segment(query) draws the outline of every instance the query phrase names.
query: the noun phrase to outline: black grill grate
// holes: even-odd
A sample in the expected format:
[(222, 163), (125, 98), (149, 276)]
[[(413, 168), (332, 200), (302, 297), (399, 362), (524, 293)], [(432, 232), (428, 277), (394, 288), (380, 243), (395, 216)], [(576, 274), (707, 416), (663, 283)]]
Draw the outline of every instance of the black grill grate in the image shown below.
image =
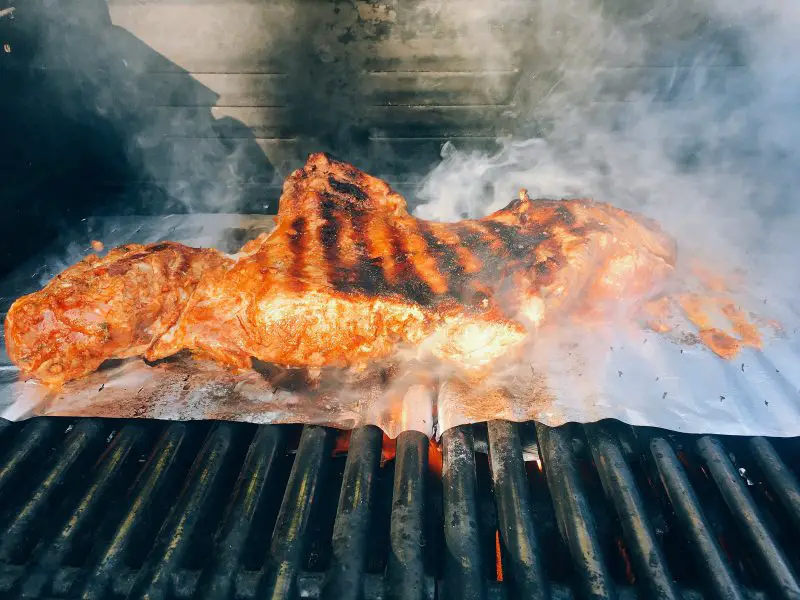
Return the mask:
[[(427, 438), (411, 431), (398, 437), (395, 460), (382, 461), (382, 433), (372, 426), (353, 431), (346, 457), (332, 452), (337, 432), (322, 427), (262, 426), (228, 423), (172, 423), (83, 419), (38, 418), (23, 424), (0, 423), (0, 596), (4, 598), (320, 598), (338, 600), (385, 599), (624, 598), (800, 598), (797, 575), (800, 564), (800, 489), (796, 478), (800, 455), (799, 441), (685, 436), (610, 422), (557, 428), (501, 422), (455, 429), (444, 433), (442, 474), (429, 461)], [(523, 449), (540, 452), (541, 462), (523, 462)]]

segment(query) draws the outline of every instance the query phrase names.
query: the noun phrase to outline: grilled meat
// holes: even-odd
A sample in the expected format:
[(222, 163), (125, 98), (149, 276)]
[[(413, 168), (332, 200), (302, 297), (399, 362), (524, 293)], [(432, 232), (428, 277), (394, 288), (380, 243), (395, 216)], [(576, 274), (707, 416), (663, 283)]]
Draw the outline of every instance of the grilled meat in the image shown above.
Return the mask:
[(103, 258), (93, 254), (59, 274), (40, 291), (18, 299), (11, 307), (5, 320), (5, 337), (8, 354), (21, 370), (47, 383), (57, 384), (89, 374), (107, 360), (143, 355), (148, 356), (152, 345), (177, 322), (197, 284), (214, 271), (223, 272), (230, 261), (217, 251), (191, 248), (177, 243), (167, 242), (146, 246), (132, 244), (113, 249)]
[(647, 292), (670, 271), (674, 256), (674, 245), (656, 226), (608, 205), (581, 201), (531, 201), (524, 194), (504, 209), (482, 219), (449, 224), (420, 221), (407, 213), (404, 200), (382, 181), (323, 154), (316, 154), (286, 181), (274, 231), (254, 241), (223, 279), (203, 281), (175, 332), (158, 341), (153, 352), (165, 356), (187, 348), (236, 367), (249, 367), (250, 358), (296, 366), (349, 365), (391, 355), (401, 343), (423, 348), (437, 356), (467, 367), (484, 365), (519, 345), (526, 335), (526, 323), (538, 325), (549, 312), (570, 306), (572, 310), (596, 308), (604, 301)]
[[(609, 205), (583, 200), (530, 200), (525, 193), (502, 210), (481, 219), (449, 223), (424, 222), (407, 214), (405, 201), (384, 182), (323, 154), (315, 154), (286, 180), (274, 231), (248, 243), (240, 253), (227, 260), (214, 252), (169, 245), (180, 256), (197, 256), (197, 269), (141, 274), (147, 281), (127, 281), (137, 264), (130, 256), (127, 270), (101, 284), (92, 282), (94, 265), (73, 267), (40, 292), (19, 300), (7, 319), (10, 355), (23, 369), (51, 382), (79, 376), (97, 367), (102, 357), (143, 355), (153, 360), (185, 349), (235, 368), (249, 368), (253, 358), (285, 365), (313, 367), (363, 364), (409, 347), (468, 368), (484, 366), (519, 347), (530, 330), (567, 313), (591, 317), (652, 292), (671, 271), (675, 256), (674, 242), (653, 223)], [(150, 291), (145, 301), (127, 300), (106, 320), (106, 304), (133, 283)], [(91, 363), (82, 365), (86, 314), (91, 315), (95, 346), (115, 351), (90, 353)], [(73, 308), (60, 308), (62, 280), (76, 287), (70, 295), (81, 319), (66, 317)], [(56, 371), (28, 358), (43, 346)], [(147, 258), (153, 247), (137, 251), (135, 260), (146, 265), (160, 260)], [(104, 336), (125, 344), (103, 342)], [(53, 335), (59, 344), (49, 349)]]

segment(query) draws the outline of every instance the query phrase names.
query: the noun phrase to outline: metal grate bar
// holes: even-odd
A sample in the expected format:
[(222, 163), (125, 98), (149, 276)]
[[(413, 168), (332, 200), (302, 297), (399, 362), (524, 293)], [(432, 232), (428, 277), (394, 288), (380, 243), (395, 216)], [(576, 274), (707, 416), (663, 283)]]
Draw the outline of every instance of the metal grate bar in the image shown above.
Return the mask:
[(715, 595), (722, 600), (739, 600), (743, 597), (729, 565), (723, 556), (702, 510), (698, 499), (670, 443), (666, 439), (655, 437), (650, 442), (651, 451), (662, 482), (681, 528), (690, 536), (692, 542), (691, 547), (696, 555), (696, 561)]
[(757, 464), (765, 476), (770, 485), (771, 492), (778, 498), (792, 519), (798, 532), (800, 532), (800, 487), (797, 480), (769, 442), (765, 439), (760, 437), (750, 439), (749, 445)]
[(711, 474), (727, 505), (745, 536), (754, 549), (777, 591), (783, 598), (800, 599), (800, 586), (786, 558), (778, 547), (768, 530), (752, 498), (728, 457), (720, 441), (710, 436), (704, 436), (697, 441), (698, 452), (708, 467)]
[(676, 600), (679, 596), (669, 572), (663, 555), (645, 511), (645, 507), (628, 464), (614, 435), (599, 423), (584, 427), (605, 494), (614, 507), (621, 524), (624, 537), (627, 544), (637, 577), (637, 581), (641, 583), (648, 598), (654, 598)]
[(233, 500), (217, 545), (217, 552), (213, 567), (206, 571), (200, 585), (199, 598), (232, 598), (234, 594), (235, 576), (263, 494), (274, 473), (275, 464), (285, 447), (284, 431), (282, 427), (266, 425), (259, 427), (249, 448), (233, 494)]
[(160, 440), (142, 478), (141, 484), (130, 508), (105, 549), (92, 572), (80, 597), (85, 600), (106, 598), (111, 580), (120, 570), (135, 530), (147, 517), (151, 505), (170, 473), (176, 457), (187, 436), (188, 426), (183, 423), (174, 423), (169, 427)]
[(332, 562), (321, 596), (326, 600), (359, 600), (363, 595), (363, 578), (366, 559), (366, 542), (369, 528), (371, 524), (371, 512), (373, 490), (381, 455), (382, 431), (375, 426), (365, 426), (352, 432), (333, 532), (332, 547)]
[[(673, 599), (799, 597), (789, 534), (785, 543), (770, 518), (798, 519), (798, 480), (767, 439), (742, 440), (782, 508), (774, 513), (758, 505), (719, 438), (690, 436), (707, 477), (694, 488), (690, 466), (663, 433), (647, 433), (653, 460), (675, 516), (675, 525), (662, 541), (652, 527), (661, 514), (651, 514), (629, 451), (613, 426), (606, 423), (585, 425), (586, 447), (577, 425), (553, 429), (537, 425), (539, 451), (544, 463), (544, 479), (535, 469), (532, 481), (523, 461), (522, 442), (536, 455), (525, 426), (498, 421), (480, 427), (464, 426), (443, 434), (443, 479), (428, 476), (428, 439), (418, 432), (404, 432), (398, 439), (395, 466), (379, 467), (382, 432), (372, 427), (352, 431), (347, 463), (331, 461), (332, 430), (305, 426), (293, 464), (284, 450), (291, 427), (178, 423), (167, 428), (134, 421), (106, 441), (112, 421), (80, 419), (64, 433), (68, 420), (47, 418), (9, 427), (2, 434), (4, 462), (0, 462), (0, 504), (13, 538), (1, 537), (0, 598), (228, 598), (302, 598), (332, 600), (430, 600), (437, 597), (497, 600), (520, 598), (662, 598)], [(749, 590), (734, 575), (734, 566), (722, 551), (706, 518), (721, 510), (720, 535), (742, 542)], [(606, 527), (623, 531), (626, 575), (605, 563)], [(495, 526), (499, 529), (503, 576), (496, 583), (486, 564)], [(328, 501), (327, 470), (344, 467), (337, 508)], [(365, 573), (371, 547), (388, 553), (386, 574)], [(264, 566), (254, 564), (261, 556), (265, 530), (274, 530)], [(542, 571), (543, 552), (553, 553), (551, 581)], [(692, 552), (698, 569), (680, 565), (684, 546)], [(708, 590), (693, 590), (695, 573), (706, 580)], [(305, 572), (326, 563), (329, 549), (331, 560), (327, 572)], [(391, 524), (376, 516), (389, 508), (391, 494)], [(630, 587), (629, 556), (637, 584)], [(554, 543), (539, 553), (543, 538)], [(394, 488), (384, 476), (394, 471)], [(761, 568), (751, 569), (750, 554)], [(163, 432), (153, 448), (153, 433)], [(270, 491), (278, 485), (283, 500)]]
[(8, 450), (0, 468), (0, 494), (2, 494), (9, 481), (12, 481), (30, 456), (41, 447), (44, 442), (48, 441), (55, 431), (56, 424), (54, 420), (39, 418), (26, 425), (19, 434), (21, 442)]
[(150, 600), (168, 598), (171, 575), (179, 567), (204, 508), (224, 467), (231, 447), (234, 434), (234, 425), (230, 423), (220, 423), (212, 429), (193, 465), (177, 503), (166, 520), (160, 531), (153, 549), (148, 555), (131, 592), (129, 598), (140, 598)]
[[(226, 600), (218, 596), (205, 596), (197, 590), (200, 574), (197, 570), (179, 569), (172, 574), (172, 600)], [(325, 576), (324, 573), (302, 571), (298, 574), (296, 584), (298, 598), (306, 600), (316, 600), (320, 598)], [(261, 600), (256, 591), (258, 572), (250, 571), (239, 571), (234, 573), (236, 584), (236, 593), (227, 600)], [(367, 573), (364, 577), (364, 591), (363, 600), (384, 600), (386, 596), (386, 585), (382, 574)], [(109, 593), (105, 598), (126, 598), (136, 576), (136, 571), (123, 568), (115, 577), (115, 589), (113, 594)], [(72, 588), (82, 575), (82, 569), (78, 567), (60, 567), (54, 578), (64, 582), (64, 589)], [(24, 567), (7, 565), (0, 567), (0, 593), (11, 589), (8, 582), (19, 577)], [(54, 597), (45, 595), (38, 597), (42, 600), (54, 600), (58, 598), (75, 598), (71, 595), (58, 595)], [(17, 600), (17, 596), (3, 595), (2, 598)], [(704, 600), (696, 595), (690, 600)], [(429, 580), (428, 587), (433, 588), (433, 581)], [(761, 597), (754, 600), (766, 600)]]
[(501, 537), (504, 573), (508, 573), (510, 598), (544, 599), (549, 597), (549, 588), (541, 566), (539, 546), (533, 524), (529, 486), (523, 460), (520, 439), (517, 424), (504, 421), (491, 421), (488, 425), (489, 452), (495, 498)]
[(331, 454), (333, 437), (330, 430), (316, 426), (305, 426), (284, 495), (273, 533), (268, 561), (262, 572), (259, 587), (258, 597), (277, 599), (291, 598), (295, 593), (297, 575), (300, 571), (304, 548), (305, 535), (312, 508), (318, 500), (318, 494), (323, 484)]
[[(212, 599), (196, 593), (199, 576), (197, 571), (180, 569), (173, 574), (173, 596), (175, 600)], [(325, 575), (317, 572), (300, 572), (297, 577), (297, 597), (306, 600), (315, 600), (320, 598)], [(236, 572), (236, 600), (260, 600), (256, 593), (256, 581), (258, 574), (251, 571)], [(367, 573), (364, 578), (364, 593), (363, 600), (381, 600), (387, 598), (386, 583), (381, 574)], [(585, 600), (567, 585), (553, 583), (551, 587), (551, 600)], [(9, 590), (8, 581), (18, 578), (23, 566), (0, 566), (0, 590)], [(68, 588), (81, 577), (81, 569), (74, 567), (61, 567), (55, 578), (66, 583), (64, 588)], [(508, 600), (504, 582), (488, 581), (487, 586), (487, 600)], [(124, 570), (118, 575), (119, 583), (118, 590), (114, 597), (126, 597), (135, 576), (135, 572)], [(649, 598), (643, 598), (636, 588), (628, 586), (616, 586), (618, 600), (652, 600)], [(708, 596), (695, 589), (686, 588), (679, 591), (681, 600), (713, 600), (713, 596)], [(743, 593), (744, 600), (770, 600), (770, 596), (759, 590), (746, 589)], [(428, 577), (429, 587), (433, 588), (433, 581)], [(42, 599), (53, 600), (53, 597), (45, 596)], [(73, 596), (56, 596), (61, 598)]]
[(390, 533), (390, 549), (387, 568), (388, 587), (387, 592), (390, 600), (421, 600), (426, 597), (424, 560), (422, 551), (424, 542), (425, 479), (428, 468), (428, 439), (423, 433), (408, 431), (400, 434), (397, 441)]
[(442, 435), (443, 450), (444, 522), (445, 545), (447, 549), (443, 590), (447, 598), (469, 600), (478, 600), (486, 597), (486, 587), (479, 544), (479, 530), (476, 491), (476, 479), (473, 435), (470, 426), (460, 426), (447, 431)]
[(54, 538), (41, 544), (42, 551), (31, 560), (31, 565), (23, 579), (20, 591), (22, 597), (38, 597), (45, 593), (52, 593), (50, 587), (52, 574), (62, 563), (65, 557), (71, 550), (75, 540), (90, 524), (96, 518), (97, 512), (108, 489), (116, 480), (121, 471), (120, 467), (143, 436), (143, 431), (140, 425), (129, 425), (121, 430), (101, 459), (100, 467), (97, 471), (90, 485), (68, 517), (66, 522)]
[(18, 551), (23, 538), (29, 531), (30, 527), (41, 514), (56, 489), (63, 484), (67, 474), (82, 454), (95, 443), (101, 439), (102, 428), (99, 420), (87, 419), (79, 422), (69, 434), (58, 453), (56, 462), (41, 482), (36, 485), (34, 493), (30, 498), (17, 512), (13, 520), (6, 526), (5, 531), (0, 541), (0, 562), (14, 562), (13, 557)]
[(581, 486), (569, 438), (562, 429), (549, 428), (537, 422), (536, 429), (546, 475), (559, 527), (575, 564), (575, 574), (585, 596), (593, 598), (607, 598), (612, 599), (616, 597), (615, 589), (604, 560), (590, 507), (584, 491)]

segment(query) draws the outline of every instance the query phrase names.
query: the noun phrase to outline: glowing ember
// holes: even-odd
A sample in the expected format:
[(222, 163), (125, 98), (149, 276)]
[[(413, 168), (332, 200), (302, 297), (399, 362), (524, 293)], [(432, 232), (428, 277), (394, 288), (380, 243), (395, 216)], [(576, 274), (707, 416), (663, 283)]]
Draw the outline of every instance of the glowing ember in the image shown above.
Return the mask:
[(335, 457), (341, 456), (347, 453), (350, 443), (351, 431), (347, 430), (337, 432), (334, 442), (334, 446), (332, 454)]

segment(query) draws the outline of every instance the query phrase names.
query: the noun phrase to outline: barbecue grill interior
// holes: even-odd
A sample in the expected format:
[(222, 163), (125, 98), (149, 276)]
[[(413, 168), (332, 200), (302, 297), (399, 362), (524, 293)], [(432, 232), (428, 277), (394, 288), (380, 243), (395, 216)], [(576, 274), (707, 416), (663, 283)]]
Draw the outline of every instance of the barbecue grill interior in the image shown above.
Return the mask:
[[(239, 423), (43, 418), (0, 425), (0, 598), (275, 598), (392, 599), (637, 598), (799, 598), (800, 446), (798, 440), (684, 435), (612, 422), (559, 427), (495, 422), (451, 429), (437, 445), (411, 431), (390, 442), (373, 426), (349, 434), (318, 426), (257, 426)], [(594, 52), (594, 37), (569, 1), (562, 15), (552, 2), (386, 2), (128, 0), (0, 0), (0, 204), (0, 319), (17, 296), (28, 293), (90, 250), (70, 247), (92, 216), (227, 212), (275, 214), (282, 181), (312, 152), (328, 151), (386, 180), (415, 207), (425, 174), (452, 151), (496, 151), (505, 135), (527, 140), (547, 133), (552, 122), (531, 117), (535, 108), (554, 95), (566, 74), (585, 84), (586, 94), (564, 109), (594, 111), (621, 123), (642, 90), (661, 109), (693, 85), (694, 48), (701, 47), (709, 86), (723, 87), (744, 61), (736, 31), (694, 9), (673, 11), (673, 2), (603, 2), (602, 11), (612, 24), (633, 22), (644, 30), (648, 50), (634, 65), (626, 52), (613, 53), (602, 72), (572, 57)], [(36, 264), (38, 254), (50, 243), (70, 255), (66, 265)], [(236, 251), (253, 231), (243, 228), (216, 242), (222, 251)], [(702, 149), (675, 145), (687, 169), (697, 168)], [(487, 45), (473, 24), (486, 24), (504, 43)], [(17, 375), (0, 349), (0, 384)]]

